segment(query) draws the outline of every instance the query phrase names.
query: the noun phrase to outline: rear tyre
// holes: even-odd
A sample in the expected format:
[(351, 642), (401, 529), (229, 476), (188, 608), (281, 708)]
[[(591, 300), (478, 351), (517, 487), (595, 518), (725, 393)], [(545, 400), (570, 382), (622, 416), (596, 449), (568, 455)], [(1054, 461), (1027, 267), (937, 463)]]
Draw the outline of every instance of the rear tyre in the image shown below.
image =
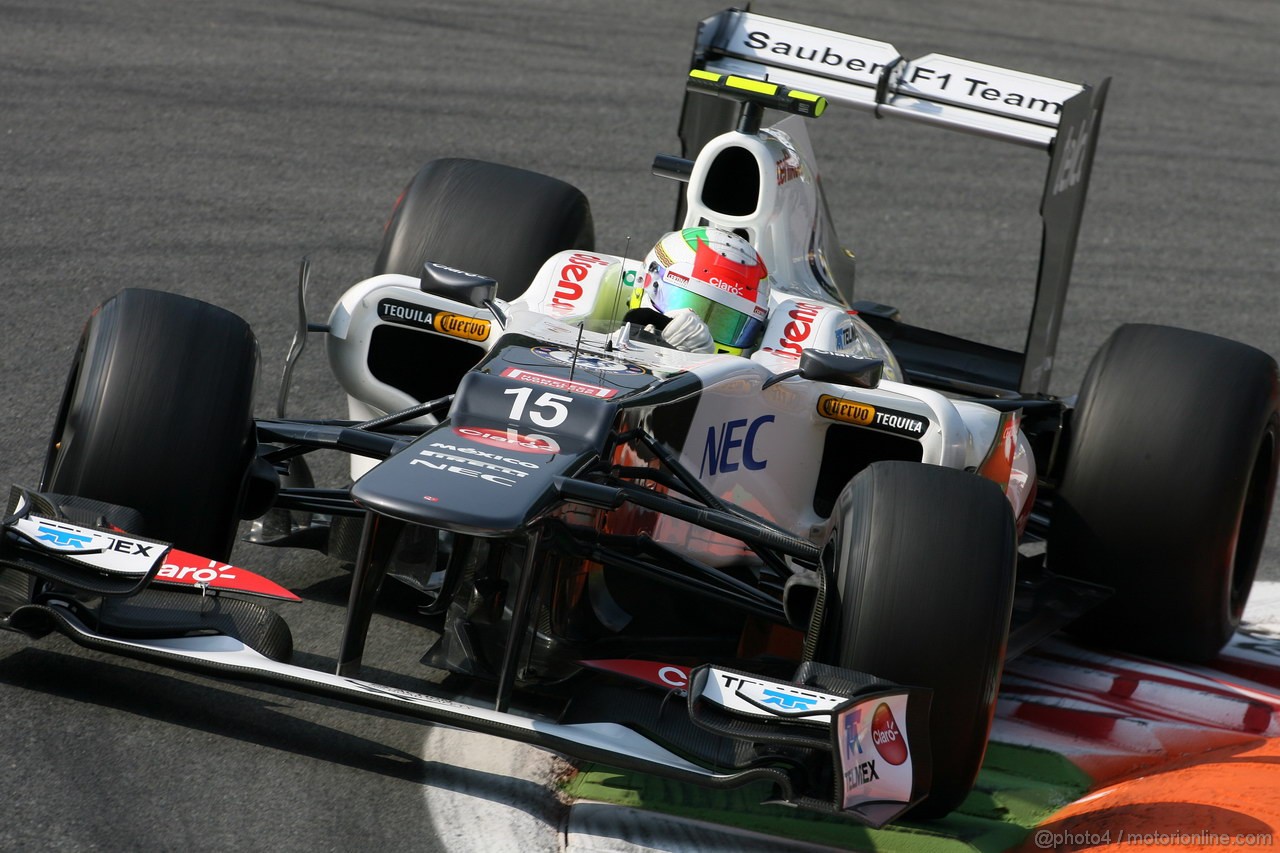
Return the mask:
[(86, 325), (57, 417), (41, 483), (42, 491), (79, 496), (138, 510), (146, 528), (134, 532), (160, 539), (202, 556), (226, 560), (232, 549), (249, 467), (254, 457), (253, 392), (257, 369), (257, 343), (247, 323), (229, 311), (186, 297), (151, 290), (127, 289), (102, 304)]
[(497, 296), (509, 300), (521, 295), (547, 257), (564, 250), (594, 248), (593, 224), (587, 199), (578, 189), (558, 179), (504, 165), (464, 159), (439, 159), (426, 163), (401, 195), (387, 225), (381, 250), (374, 266), (374, 274), (394, 273), (420, 277), (423, 263), (429, 260), (490, 277), (498, 282)]
[(1074, 632), (1091, 641), (1138, 652), (1193, 661), (1212, 660), (1237, 629), (1256, 573), (1275, 489), (1280, 429), (1280, 383), (1274, 358), (1250, 346), (1207, 334), (1160, 326), (1130, 325), (1119, 328), (1094, 357), (1081, 389), (1062, 485), (1055, 500), (1048, 545), (1049, 564), (1055, 571), (1114, 587), (1116, 595), (1075, 625)]
[(940, 817), (957, 808), (971, 789), (984, 757), (1002, 670), (1015, 582), (1016, 536), (1011, 506), (995, 484), (963, 471), (905, 462), (876, 462), (854, 477), (835, 504), (829, 554), (839, 590), (839, 603), (827, 617), (833, 660), (839, 665), (902, 684), (931, 688), (934, 692), (930, 715), (933, 779), (928, 798), (909, 813), (916, 818)]

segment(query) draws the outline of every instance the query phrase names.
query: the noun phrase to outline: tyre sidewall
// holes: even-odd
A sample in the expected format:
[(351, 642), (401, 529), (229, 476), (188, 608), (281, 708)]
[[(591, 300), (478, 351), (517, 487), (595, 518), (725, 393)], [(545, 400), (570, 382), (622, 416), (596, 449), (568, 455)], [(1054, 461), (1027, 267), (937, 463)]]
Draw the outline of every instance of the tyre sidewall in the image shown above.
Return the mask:
[(831, 560), (839, 593), (838, 608), (825, 618), (839, 630), (830, 656), (838, 665), (904, 684), (934, 689), (930, 721), (934, 776), (930, 797), (912, 812), (917, 816), (938, 816), (956, 808), (968, 793), (981, 765), (995, 707), (1012, 603), (1016, 554), (1014, 522), (1009, 503), (996, 485), (965, 472), (914, 463), (878, 462), (862, 472), (842, 491), (832, 515)]

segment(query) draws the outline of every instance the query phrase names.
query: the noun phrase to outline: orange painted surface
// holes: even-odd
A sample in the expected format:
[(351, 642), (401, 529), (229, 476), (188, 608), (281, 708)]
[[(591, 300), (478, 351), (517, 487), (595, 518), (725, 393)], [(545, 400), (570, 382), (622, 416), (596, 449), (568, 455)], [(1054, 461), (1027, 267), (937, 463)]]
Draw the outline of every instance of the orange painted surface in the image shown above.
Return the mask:
[(1191, 851), (1253, 850), (1280, 850), (1280, 738), (1270, 738), (1218, 750), (1163, 767), (1156, 772), (1110, 785), (1063, 809), (1029, 835), (1021, 851), (1059, 850), (1128, 851), (1176, 850)]
[[(1083, 740), (1059, 743), (1060, 751), (1098, 783), (1092, 793), (1060, 810), (1029, 833), (1019, 851), (1280, 850), (1280, 671), (1275, 640), (1238, 635), (1213, 669), (1150, 664), (1140, 659), (1073, 652), (1061, 656), (1051, 648), (1043, 658), (1014, 663), (1023, 687), (1037, 684), (1037, 676), (1052, 676), (1053, 687), (1043, 691), (1054, 703), (1025, 702), (1012, 707), (1007, 724), (1031, 719), (1046, 740), (1084, 734)], [(1067, 700), (1089, 698), (1087, 705)]]

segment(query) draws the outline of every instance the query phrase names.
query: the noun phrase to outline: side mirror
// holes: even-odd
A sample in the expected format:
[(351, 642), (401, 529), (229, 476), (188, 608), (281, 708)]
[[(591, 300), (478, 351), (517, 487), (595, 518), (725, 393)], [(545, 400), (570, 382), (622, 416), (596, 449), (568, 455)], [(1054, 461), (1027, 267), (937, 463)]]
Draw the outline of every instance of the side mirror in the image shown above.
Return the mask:
[(871, 388), (877, 387), (883, 376), (884, 362), (878, 359), (867, 359), (831, 351), (805, 349), (800, 356), (799, 375), (805, 379), (852, 387)]
[(457, 302), (480, 308), (485, 307), (487, 302), (491, 302), (496, 294), (497, 283), (494, 279), (441, 264), (428, 261), (424, 263), (420, 286), (423, 292), (441, 296)]

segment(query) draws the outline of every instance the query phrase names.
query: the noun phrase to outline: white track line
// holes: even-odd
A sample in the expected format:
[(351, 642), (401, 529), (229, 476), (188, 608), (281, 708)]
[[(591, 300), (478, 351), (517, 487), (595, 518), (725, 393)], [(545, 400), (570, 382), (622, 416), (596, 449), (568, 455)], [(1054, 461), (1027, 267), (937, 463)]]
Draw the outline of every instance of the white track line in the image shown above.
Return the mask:
[(1265, 582), (1255, 582), (1244, 616), (1244, 629), (1250, 632), (1280, 636), (1280, 582), (1269, 581)]
[(554, 787), (555, 774), (563, 769), (563, 762), (547, 751), (486, 735), (434, 725), (427, 730), (422, 755), (430, 767), (423, 789), (423, 800), (440, 847), (454, 853), (559, 853), (562, 849), (562, 826), (566, 820), (566, 808), (560, 801)]

